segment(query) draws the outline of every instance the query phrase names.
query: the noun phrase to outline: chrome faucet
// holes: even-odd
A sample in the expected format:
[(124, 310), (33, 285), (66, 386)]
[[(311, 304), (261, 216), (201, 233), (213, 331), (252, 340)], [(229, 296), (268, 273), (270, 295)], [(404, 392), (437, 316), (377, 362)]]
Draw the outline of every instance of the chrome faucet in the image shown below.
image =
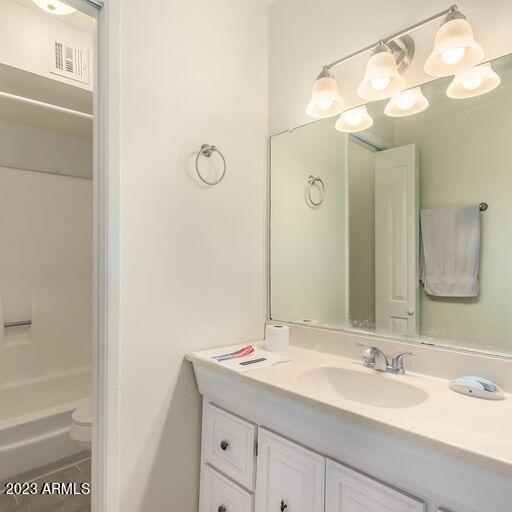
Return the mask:
[(405, 374), (405, 370), (403, 362), (406, 355), (416, 356), (419, 354), (415, 352), (402, 352), (394, 355), (390, 365), (385, 354), (378, 348), (357, 343), (356, 345), (362, 347), (363, 364), (365, 367), (375, 369), (376, 371), (385, 372), (396, 374)]

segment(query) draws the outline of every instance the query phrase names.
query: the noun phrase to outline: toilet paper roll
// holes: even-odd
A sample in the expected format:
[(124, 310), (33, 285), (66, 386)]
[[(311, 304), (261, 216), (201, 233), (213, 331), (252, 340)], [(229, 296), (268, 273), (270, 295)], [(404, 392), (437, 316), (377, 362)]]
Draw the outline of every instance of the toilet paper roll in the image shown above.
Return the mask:
[(275, 324), (276, 325), (267, 325), (265, 338), (266, 342), (265, 344), (268, 351), (277, 352), (285, 352), (289, 350), (289, 330), (288, 326)]

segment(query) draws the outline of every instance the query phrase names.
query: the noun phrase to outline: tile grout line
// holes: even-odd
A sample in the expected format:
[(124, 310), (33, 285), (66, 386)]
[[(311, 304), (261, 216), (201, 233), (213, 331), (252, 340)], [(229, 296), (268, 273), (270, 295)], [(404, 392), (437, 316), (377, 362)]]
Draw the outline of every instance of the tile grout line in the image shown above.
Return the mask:
[(88, 459), (85, 459), (76, 463), (76, 466), (78, 470), (83, 476), (86, 480), (86, 481), (90, 481), (89, 480), (86, 474), (82, 470), (79, 465), (88, 460), (90, 460), (90, 458), (86, 458)]

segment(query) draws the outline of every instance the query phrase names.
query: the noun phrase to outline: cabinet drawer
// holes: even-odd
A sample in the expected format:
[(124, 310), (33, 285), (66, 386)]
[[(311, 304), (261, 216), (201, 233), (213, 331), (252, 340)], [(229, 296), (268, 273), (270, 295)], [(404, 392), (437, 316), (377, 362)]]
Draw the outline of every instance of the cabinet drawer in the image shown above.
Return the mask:
[(252, 512), (253, 502), (253, 495), (240, 487), (227, 478), (223, 476), (211, 467), (206, 464), (203, 468), (201, 495), (201, 501), (200, 512)]
[(326, 512), (425, 512), (425, 503), (419, 500), (360, 473), (328, 459), (326, 467)]
[(255, 512), (324, 512), (325, 458), (318, 454), (264, 429), (259, 429), (259, 448), (255, 505)]
[(204, 461), (210, 464), (248, 489), (254, 490), (256, 426), (209, 403), (205, 405), (203, 421), (203, 439)]

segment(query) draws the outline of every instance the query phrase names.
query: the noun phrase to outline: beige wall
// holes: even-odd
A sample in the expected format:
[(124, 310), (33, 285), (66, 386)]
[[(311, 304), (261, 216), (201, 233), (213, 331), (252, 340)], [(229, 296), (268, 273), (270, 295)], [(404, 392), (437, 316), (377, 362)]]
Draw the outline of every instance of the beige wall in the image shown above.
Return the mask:
[[(275, 133), (311, 121), (304, 112), (316, 77), (321, 70), (321, 66), (340, 58), (449, 7), (450, 3), (443, 0), (410, 0), (406, 2), (400, 0), (352, 2), (336, 0), (276, 0), (270, 7), (270, 102), (271, 132)], [(468, 17), (474, 28), (475, 36), (484, 48), (487, 58), (493, 58), (512, 51), (512, 41), (510, 37), (510, 20), (512, 16), (512, 2), (508, 0), (462, 0), (456, 4)], [(434, 36), (439, 24), (433, 23), (427, 27), (415, 33), (416, 49), (414, 61), (405, 75), (408, 84), (413, 85), (423, 82), (426, 78), (422, 67), (431, 49)], [(364, 73), (367, 57), (363, 56), (337, 68), (336, 73), (342, 94), (352, 106), (362, 102), (354, 93)], [(333, 127), (336, 119), (331, 119)]]
[[(286, 132), (272, 138), (271, 147), (271, 302), (271, 315), (273, 319), (295, 321), (306, 319), (325, 324), (345, 324), (348, 313), (348, 260), (346, 250), (348, 243), (348, 233), (346, 227), (348, 215), (347, 186), (347, 136), (333, 129), (328, 122), (321, 121), (291, 132)], [(323, 178), (326, 190), (324, 202), (319, 207), (313, 207), (306, 201), (307, 181), (310, 175)], [(315, 186), (312, 190), (312, 199), (317, 202), (320, 198), (320, 192)]]
[(371, 329), (375, 326), (375, 177), (374, 151), (356, 142), (350, 141), (348, 145), (349, 201), (350, 212), (349, 217), (350, 240), (349, 245), (350, 273), (350, 324), (356, 328)]
[[(262, 338), (266, 313), (266, 260), (267, 90), (267, 6), (265, 0), (220, 0), (214, 3), (204, 0), (154, 0), (147, 9), (139, 2), (121, 2), (121, 76), (120, 113), (122, 122), (120, 176), (120, 383), (119, 491), (121, 512), (177, 510), (183, 512), (197, 512), (198, 504), (200, 436), (200, 401), (190, 364), (182, 360), (187, 351)], [(224, 181), (216, 187), (204, 187), (195, 176), (194, 160), (201, 143), (216, 144), (225, 155), (228, 168)]]
[(495, 351), (512, 352), (512, 308), (510, 300), (512, 292), (512, 205), (510, 194), (512, 190), (512, 175), (511, 171), (512, 151), (510, 135), (512, 131), (512, 71), (502, 73), (503, 84), (491, 94), (469, 100), (449, 100), (441, 89), (435, 97), (431, 97), (431, 108), (419, 115), (396, 120), (394, 140), (396, 146), (415, 142), (419, 149), (421, 208), (429, 208), (464, 205), (487, 202), (490, 208), (481, 215), (481, 255), (479, 280), (481, 292), (478, 298), (465, 300), (428, 297), (422, 290), (421, 303), (421, 332), (424, 336), (446, 340), (454, 344)]

